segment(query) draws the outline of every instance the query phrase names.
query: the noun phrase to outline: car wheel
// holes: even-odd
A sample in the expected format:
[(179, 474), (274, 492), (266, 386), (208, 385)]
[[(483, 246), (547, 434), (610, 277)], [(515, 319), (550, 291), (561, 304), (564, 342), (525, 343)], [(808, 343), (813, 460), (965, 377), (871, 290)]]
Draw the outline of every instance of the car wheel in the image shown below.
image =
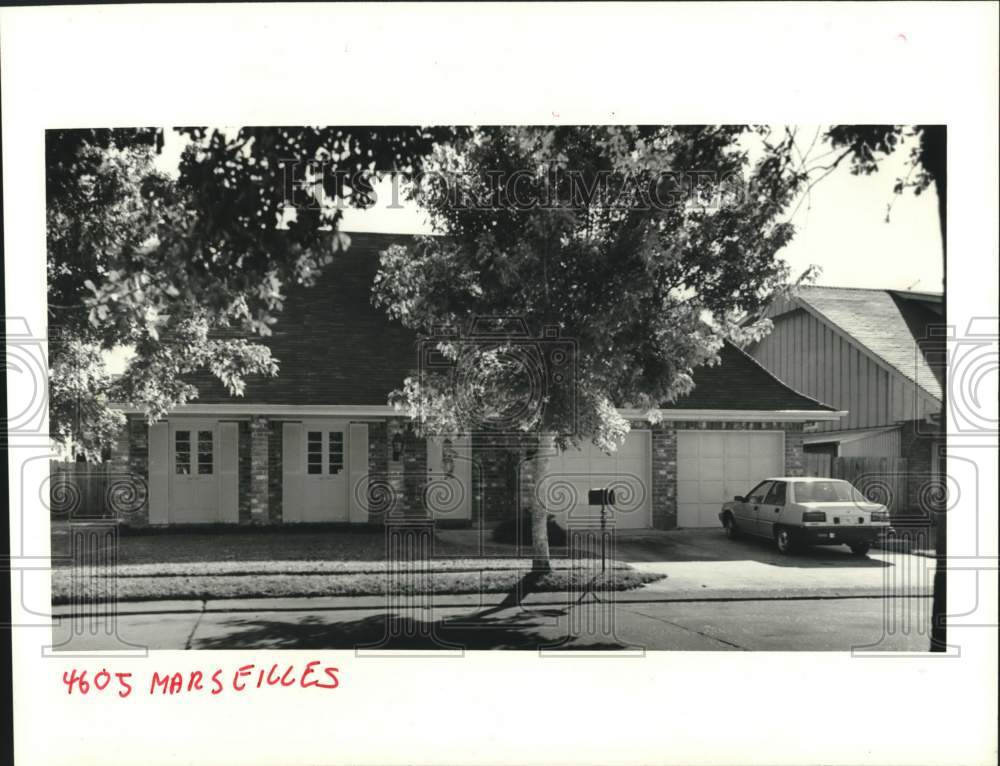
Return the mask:
[(795, 542), (792, 534), (790, 530), (782, 528), (776, 531), (775, 536), (775, 540), (778, 550), (783, 554), (789, 554), (793, 552), (795, 548)]
[(870, 552), (871, 544), (867, 542), (864, 543), (859, 543), (850, 545), (850, 548), (853, 554), (857, 556), (865, 556)]
[(726, 535), (730, 539), (735, 539), (739, 537), (740, 533), (735, 523), (735, 519), (732, 515), (727, 513), (722, 520)]

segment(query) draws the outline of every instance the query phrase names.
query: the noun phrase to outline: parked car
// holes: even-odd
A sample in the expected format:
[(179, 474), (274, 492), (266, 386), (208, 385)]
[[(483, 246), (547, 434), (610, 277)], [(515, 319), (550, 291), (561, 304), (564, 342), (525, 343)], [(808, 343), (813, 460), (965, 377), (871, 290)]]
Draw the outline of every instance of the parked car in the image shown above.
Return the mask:
[(866, 555), (875, 539), (889, 528), (889, 513), (884, 505), (872, 502), (846, 480), (811, 477), (774, 477), (763, 480), (748, 493), (723, 504), (719, 517), (730, 538), (744, 534), (773, 539), (781, 553), (789, 553), (801, 545), (848, 545), (855, 555)]

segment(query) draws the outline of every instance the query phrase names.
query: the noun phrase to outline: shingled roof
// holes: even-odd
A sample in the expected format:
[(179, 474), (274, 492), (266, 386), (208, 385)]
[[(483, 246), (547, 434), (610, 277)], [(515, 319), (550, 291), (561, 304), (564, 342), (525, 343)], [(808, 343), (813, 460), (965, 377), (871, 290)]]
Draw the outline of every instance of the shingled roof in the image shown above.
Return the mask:
[(904, 291), (816, 286), (804, 286), (796, 289), (796, 302), (801, 303), (876, 357), (940, 401), (943, 397), (944, 373), (944, 356), (928, 350), (937, 342), (932, 330), (943, 325), (943, 301), (940, 293), (908, 293)]
[[(232, 398), (208, 372), (192, 377), (199, 390), (198, 404), (345, 405), (385, 405), (391, 392), (401, 387), (405, 378), (417, 371), (417, 336), (371, 305), (371, 289), (378, 264), (378, 254), (391, 245), (412, 243), (412, 236), (351, 232), (351, 245), (311, 288), (287, 286), (284, 308), (270, 338), (264, 340), (281, 366), (277, 378), (248, 378), (244, 397)], [(722, 364), (694, 370), (695, 390), (681, 400), (664, 406), (675, 409), (798, 411), (830, 412), (835, 410), (787, 387), (737, 347), (727, 344), (721, 354)]]

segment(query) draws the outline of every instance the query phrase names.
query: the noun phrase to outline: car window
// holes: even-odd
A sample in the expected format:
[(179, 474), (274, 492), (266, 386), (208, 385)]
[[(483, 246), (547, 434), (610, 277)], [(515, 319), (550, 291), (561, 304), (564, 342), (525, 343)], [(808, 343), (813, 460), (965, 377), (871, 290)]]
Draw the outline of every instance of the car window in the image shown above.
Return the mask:
[(765, 504), (783, 506), (786, 501), (786, 482), (774, 482), (764, 501)]
[(830, 480), (830, 481), (796, 482), (794, 486), (794, 494), (796, 501), (801, 503), (818, 502), (835, 502), (854, 501), (859, 502), (863, 500), (863, 495), (848, 482), (843, 480)]
[(772, 484), (770, 481), (765, 481), (755, 487), (747, 496), (747, 502), (760, 503), (766, 495)]

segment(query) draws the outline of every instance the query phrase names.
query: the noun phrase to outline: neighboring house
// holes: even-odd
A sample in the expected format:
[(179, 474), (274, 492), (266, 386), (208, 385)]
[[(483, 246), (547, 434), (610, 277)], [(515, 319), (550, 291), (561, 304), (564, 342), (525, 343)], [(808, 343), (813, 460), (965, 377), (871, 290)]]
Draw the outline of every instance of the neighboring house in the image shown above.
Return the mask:
[(846, 414), (786, 386), (734, 345), (723, 348), (721, 365), (696, 369), (694, 392), (663, 410), (663, 420), (653, 427), (631, 411), (633, 429), (620, 451), (608, 456), (589, 444), (550, 459), (544, 477), (533, 477), (530, 459), (537, 444), (524, 435), (474, 434), (442, 439), (420, 439), (409, 421), (387, 405), (387, 397), (418, 367), (416, 336), (371, 306), (370, 295), (380, 250), (411, 239), (401, 235), (353, 234), (351, 247), (313, 288), (289, 288), (283, 314), (267, 342), (281, 365), (278, 378), (248, 380), (244, 397), (233, 398), (207, 377), (199, 380), (200, 398), (151, 426), (134, 410), (114, 450), (114, 461), (148, 483), (147, 501), (129, 521), (135, 525), (193, 523), (278, 524), (305, 522), (378, 523), (389, 513), (432, 517), (446, 524), (491, 524), (515, 514), (519, 509), (540, 501), (564, 523), (594, 518), (585, 493), (589, 487), (611, 484), (618, 488), (617, 528), (717, 526), (719, 505), (769, 475), (803, 475), (803, 435), (812, 424), (837, 421)]
[(804, 450), (836, 457), (906, 458), (909, 474), (937, 475), (943, 442), (941, 418), (945, 384), (944, 329), (944, 301), (941, 293), (808, 286), (796, 288), (791, 298), (776, 301), (765, 314), (774, 322), (773, 332), (746, 350), (772, 373), (801, 392), (849, 412), (843, 420), (818, 422), (815, 430), (804, 436)]

